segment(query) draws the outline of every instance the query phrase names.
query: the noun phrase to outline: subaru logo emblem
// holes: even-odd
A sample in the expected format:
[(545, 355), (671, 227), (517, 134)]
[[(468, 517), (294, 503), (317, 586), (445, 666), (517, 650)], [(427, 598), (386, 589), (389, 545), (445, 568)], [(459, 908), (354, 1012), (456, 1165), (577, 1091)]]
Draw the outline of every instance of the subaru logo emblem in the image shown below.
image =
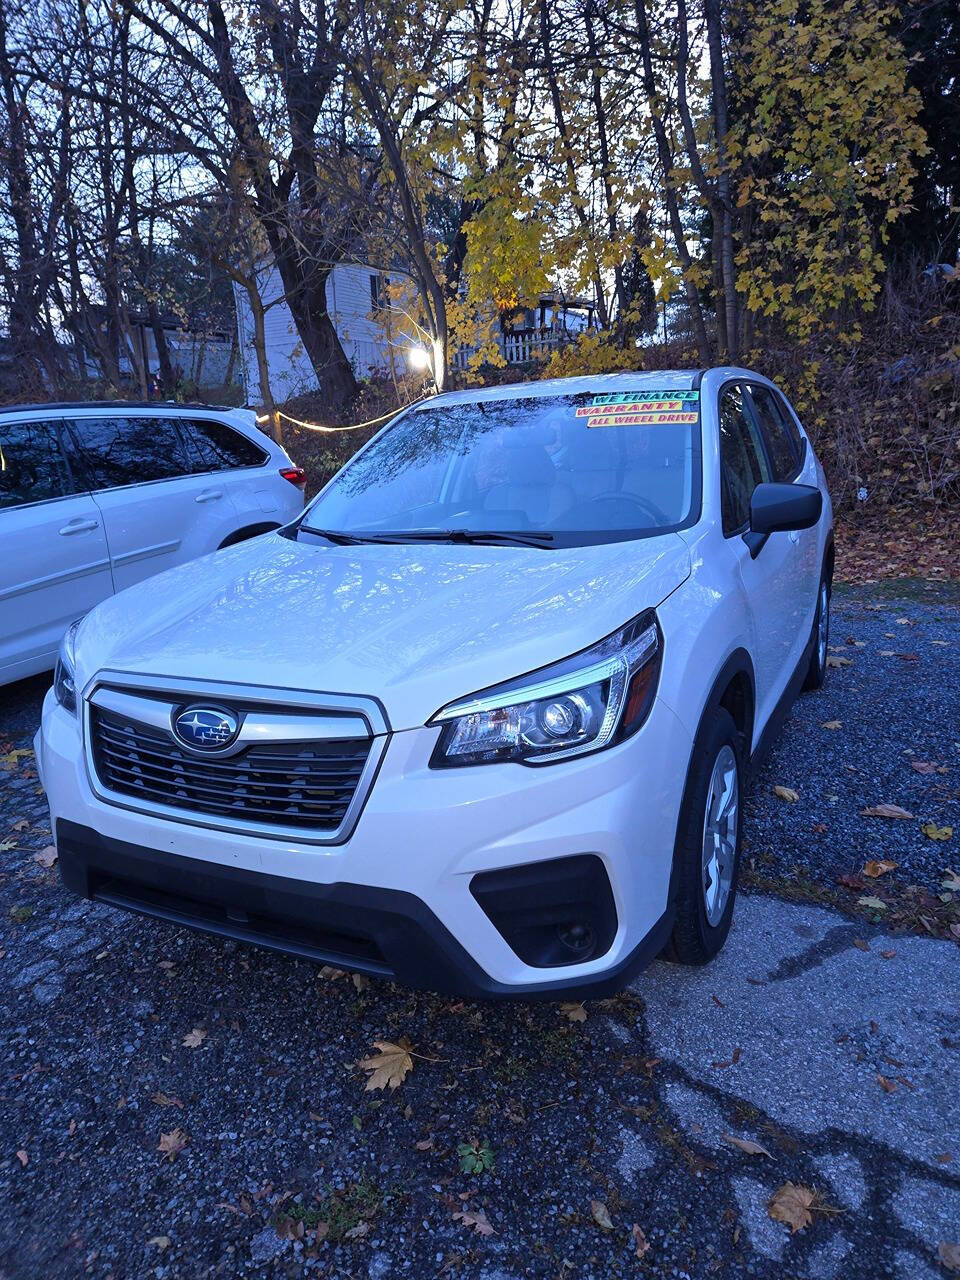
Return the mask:
[(177, 738), (187, 746), (199, 751), (215, 751), (229, 746), (237, 736), (240, 724), (238, 716), (231, 712), (204, 706), (190, 706), (176, 714), (173, 720), (173, 729)]

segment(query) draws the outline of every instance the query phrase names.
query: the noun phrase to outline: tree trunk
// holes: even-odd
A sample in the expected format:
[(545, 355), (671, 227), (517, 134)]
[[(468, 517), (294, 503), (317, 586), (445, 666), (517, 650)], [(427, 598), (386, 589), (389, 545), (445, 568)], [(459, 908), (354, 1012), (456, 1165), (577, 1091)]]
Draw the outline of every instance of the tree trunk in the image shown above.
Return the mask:
[(271, 433), (278, 443), (282, 444), (282, 429), (270, 383), (266, 346), (264, 315), (264, 310), (259, 291), (254, 280), (250, 278), (244, 282), (253, 318), (253, 342), (257, 363), (260, 394), (260, 400), (270, 419)]
[(650, 35), (644, 0), (634, 0), (638, 37), (642, 57), (644, 90), (648, 103), (664, 180), (664, 195), (669, 220), (683, 272), (683, 280), (700, 361), (705, 365), (711, 364), (711, 348), (704, 321), (698, 288), (692, 278), (692, 260), (686, 242), (673, 175), (673, 158), (665, 125), (657, 109), (657, 93), (653, 68)]
[(720, 259), (725, 317), (727, 361), (735, 364), (739, 357), (739, 345), (738, 302), (733, 240), (733, 211), (731, 203), (730, 177), (727, 165), (725, 144), (728, 131), (728, 116), (723, 56), (721, 0), (705, 0), (705, 15), (710, 59), (714, 118), (718, 166), (717, 192), (721, 210), (721, 255)]

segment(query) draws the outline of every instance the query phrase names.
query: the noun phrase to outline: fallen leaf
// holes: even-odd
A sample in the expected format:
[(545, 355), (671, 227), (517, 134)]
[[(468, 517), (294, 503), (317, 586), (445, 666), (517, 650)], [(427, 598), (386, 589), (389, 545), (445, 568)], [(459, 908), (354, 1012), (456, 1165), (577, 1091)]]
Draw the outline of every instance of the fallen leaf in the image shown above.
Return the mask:
[(945, 868), (944, 877), (940, 888), (951, 891), (960, 892), (960, 874), (951, 868)]
[(346, 971), (329, 965), (325, 965), (320, 968), (319, 974), (320, 978), (333, 981), (346, 977)]
[(433, 1149), (434, 1143), (434, 1139), (432, 1137), (415, 1142), (415, 1149), (421, 1151), (425, 1151)]
[(0, 764), (9, 765), (17, 765), (21, 759), (32, 757), (34, 753), (31, 749), (23, 748), (17, 748), (0, 757)]
[(861, 816), (879, 817), (889, 819), (913, 820), (913, 815), (901, 807), (893, 804), (881, 803), (881, 804), (861, 810)]
[(472, 1227), (479, 1235), (488, 1236), (494, 1234), (494, 1229), (482, 1210), (473, 1211), (461, 1210), (453, 1213), (454, 1220), (458, 1220), (466, 1227)]
[(199, 1047), (203, 1042), (207, 1035), (206, 1029), (198, 1028), (194, 1028), (183, 1037), (182, 1045), (186, 1047), (193, 1048)]
[(147, 1241), (147, 1244), (155, 1246), (162, 1251), (164, 1251), (170, 1246), (171, 1242), (170, 1237), (164, 1235), (159, 1236), (154, 1236)]
[(151, 1101), (160, 1106), (167, 1107), (173, 1106), (183, 1110), (184, 1103), (178, 1097), (158, 1091), (152, 1095)]
[(787, 802), (794, 803), (799, 799), (798, 793), (791, 788), (779, 785), (775, 785), (773, 789), (775, 795)]
[(888, 904), (876, 897), (872, 896), (866, 896), (858, 898), (858, 904), (871, 910), (878, 911), (886, 910)]
[(739, 1047), (735, 1047), (733, 1051), (731, 1059), (727, 1061), (718, 1061), (711, 1064), (715, 1069), (725, 1069), (738, 1063), (743, 1050)]
[(897, 954), (896, 950), (888, 949), (880, 952), (881, 957), (888, 960), (894, 958)]
[(582, 1003), (574, 1002), (565, 1002), (560, 1005), (560, 1011), (566, 1018), (572, 1022), (584, 1022), (587, 1017), (587, 1012)]
[(55, 846), (50, 845), (33, 854), (33, 860), (45, 868), (50, 869), (54, 865), (57, 860), (58, 854)]
[(949, 772), (948, 766), (940, 765), (934, 762), (924, 761), (911, 761), (911, 767), (916, 771), (922, 774), (928, 774), (937, 773), (944, 774)]
[(760, 1144), (751, 1140), (739, 1138), (729, 1133), (724, 1132), (721, 1136), (724, 1140), (738, 1148), (749, 1155), (761, 1155), (773, 1158), (768, 1150)]
[(865, 863), (862, 873), (867, 876), (873, 878), (877, 878), (896, 868), (898, 864), (889, 860), (884, 859), (882, 860), (869, 860)]
[(892, 1094), (897, 1091), (897, 1087), (895, 1083), (880, 1073), (877, 1073), (876, 1079), (881, 1088), (888, 1094)]
[(837, 668), (852, 665), (852, 659), (831, 654), (827, 657), (826, 664), (827, 668)]
[(593, 1199), (590, 1203), (592, 1217), (597, 1224), (602, 1229), (606, 1231), (613, 1231), (613, 1224), (609, 1212), (605, 1203), (599, 1200)]
[(952, 1153), (941, 1153), (936, 1156), (938, 1163), (945, 1164), (950, 1163), (952, 1159)]
[(814, 1193), (805, 1187), (787, 1181), (778, 1190), (768, 1204), (768, 1213), (773, 1220), (785, 1223), (791, 1228), (791, 1232), (795, 1233), (811, 1225), (813, 1220), (811, 1211), (814, 1201)]
[(841, 728), (841, 720), (830, 720), (822, 723), (821, 728), (829, 730), (837, 730)]
[(634, 1223), (632, 1227), (632, 1235), (635, 1247), (635, 1255), (638, 1259), (642, 1259), (650, 1247), (639, 1224)]
[(29, 1157), (27, 1151), (23, 1149), (19, 1149), (16, 1153), (17, 1158), (23, 1167), (27, 1166), (29, 1162)]
[(29, 827), (29, 821), (26, 819), (19, 819), (12, 824), (12, 831), (20, 833)]
[(347, 1231), (346, 1230), (344, 1238), (349, 1240), (360, 1239), (364, 1238), (370, 1232), (370, 1225), (366, 1222), (361, 1222)]
[(922, 832), (929, 838), (936, 841), (945, 841), (950, 839), (953, 834), (953, 830), (952, 826), (939, 826), (932, 822), (928, 822), (921, 827)]
[(157, 1150), (163, 1153), (168, 1160), (172, 1161), (180, 1151), (185, 1148), (189, 1140), (181, 1128), (176, 1128), (168, 1133), (161, 1132)]
[(869, 943), (860, 938), (855, 938), (853, 941), (853, 945), (858, 949), (865, 952), (870, 951)]
[(351, 975), (352, 982), (356, 990), (361, 991), (370, 988), (370, 979), (366, 975), (354, 972)]
[(388, 1087), (392, 1090), (396, 1089), (412, 1069), (413, 1063), (409, 1050), (411, 1046), (402, 1039), (398, 1044), (386, 1041), (374, 1041), (374, 1047), (380, 1052), (359, 1062), (360, 1067), (371, 1073), (366, 1083), (365, 1092)]
[(939, 1241), (937, 1253), (939, 1260), (947, 1270), (956, 1273), (960, 1273), (960, 1243)]

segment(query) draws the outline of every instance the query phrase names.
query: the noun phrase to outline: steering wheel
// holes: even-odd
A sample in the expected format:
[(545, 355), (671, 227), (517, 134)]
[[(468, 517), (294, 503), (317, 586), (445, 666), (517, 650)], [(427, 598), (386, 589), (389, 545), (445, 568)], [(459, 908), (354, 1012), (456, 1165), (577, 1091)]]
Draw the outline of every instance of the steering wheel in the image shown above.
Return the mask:
[(632, 517), (632, 512), (640, 512), (645, 518), (643, 523), (652, 527), (659, 525), (668, 526), (675, 522), (654, 503), (648, 499), (633, 495), (612, 492), (608, 492), (577, 504), (565, 514), (564, 523), (570, 528), (576, 527), (576, 520), (581, 514), (590, 516), (593, 521), (606, 517), (612, 527), (628, 527), (627, 523)]

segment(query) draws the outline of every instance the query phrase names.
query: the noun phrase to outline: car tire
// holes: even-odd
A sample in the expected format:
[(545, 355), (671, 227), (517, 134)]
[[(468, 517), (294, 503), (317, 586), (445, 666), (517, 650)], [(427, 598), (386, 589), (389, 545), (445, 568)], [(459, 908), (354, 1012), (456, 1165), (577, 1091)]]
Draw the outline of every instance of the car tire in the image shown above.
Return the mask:
[(808, 669), (802, 686), (804, 691), (815, 691), (822, 688), (826, 677), (829, 637), (831, 583), (829, 579), (825, 573), (821, 579), (818, 590), (817, 608), (813, 626), (813, 645)]
[(672, 936), (664, 952), (664, 958), (684, 965), (707, 964), (722, 948), (731, 925), (739, 869), (742, 835), (743, 790), (742, 739), (730, 713), (720, 706), (711, 712), (702, 727), (693, 751), (674, 852), (675, 914)]

